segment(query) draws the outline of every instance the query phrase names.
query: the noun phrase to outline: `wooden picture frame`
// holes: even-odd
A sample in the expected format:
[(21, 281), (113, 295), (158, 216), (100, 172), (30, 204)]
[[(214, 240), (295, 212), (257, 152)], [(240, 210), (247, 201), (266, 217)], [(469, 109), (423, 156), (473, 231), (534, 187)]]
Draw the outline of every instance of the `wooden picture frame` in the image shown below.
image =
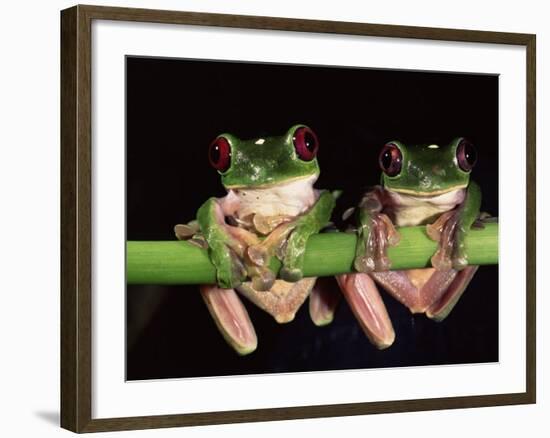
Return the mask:
[[(246, 422), (356, 415), (535, 403), (536, 399), (536, 297), (535, 184), (536, 179), (535, 132), (535, 35), (524, 34), (326, 21), (265, 17), (88, 6), (76, 6), (61, 12), (61, 426), (75, 432), (89, 432)], [(526, 373), (525, 392), (487, 395), (307, 406), (113, 418), (92, 418), (92, 255), (92, 157), (91, 153), (92, 111), (91, 73), (92, 69), (92, 24), (93, 20), (106, 20), (301, 32), (363, 36), (514, 45), (526, 47), (526, 151), (527, 157), (526, 234)]]

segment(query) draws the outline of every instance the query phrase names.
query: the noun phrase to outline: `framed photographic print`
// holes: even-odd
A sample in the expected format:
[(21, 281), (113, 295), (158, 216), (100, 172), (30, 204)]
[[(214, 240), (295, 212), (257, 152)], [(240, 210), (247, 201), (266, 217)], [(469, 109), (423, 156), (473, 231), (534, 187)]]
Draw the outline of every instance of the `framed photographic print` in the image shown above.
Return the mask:
[(61, 423), (65, 429), (84, 432), (535, 403), (535, 35), (88, 6), (76, 6), (61, 13), (62, 217)]

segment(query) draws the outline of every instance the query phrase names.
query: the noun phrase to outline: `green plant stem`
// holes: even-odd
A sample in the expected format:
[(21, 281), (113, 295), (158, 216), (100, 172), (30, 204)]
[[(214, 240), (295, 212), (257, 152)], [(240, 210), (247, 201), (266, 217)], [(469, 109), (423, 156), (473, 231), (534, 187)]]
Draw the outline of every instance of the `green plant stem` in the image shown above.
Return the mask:
[[(209, 259), (207, 252), (187, 242), (176, 241), (127, 241), (127, 260), (126, 271), (128, 284), (202, 284), (215, 282), (215, 270)], [(324, 233), (310, 237), (305, 253), (304, 276), (327, 276), (351, 272), (355, 252), (356, 238), (354, 234), (342, 233)], [(400, 228), (401, 240), (398, 246), (389, 248), (388, 255), (392, 263), (392, 269), (407, 269), (429, 267), (431, 258), (438, 245), (426, 235), (425, 226)], [(487, 223), (483, 229), (473, 229), (466, 239), (466, 247), (469, 263), (476, 265), (498, 264), (498, 223)], [(275, 259), (271, 267), (278, 271), (280, 263)]]

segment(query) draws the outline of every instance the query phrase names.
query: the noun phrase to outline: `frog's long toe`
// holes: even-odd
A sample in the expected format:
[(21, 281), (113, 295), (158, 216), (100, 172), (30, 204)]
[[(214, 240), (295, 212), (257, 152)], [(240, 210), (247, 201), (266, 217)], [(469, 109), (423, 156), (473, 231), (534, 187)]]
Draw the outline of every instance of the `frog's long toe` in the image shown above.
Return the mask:
[(369, 275), (362, 273), (341, 275), (336, 277), (340, 287), (350, 307), (365, 333), (370, 340), (377, 348), (382, 349), (390, 347), (393, 343), (395, 339), (395, 333), (390, 319), (379, 292), (374, 282)]
[(253, 326), (246, 309), (237, 294), (233, 289), (222, 289), (215, 285), (201, 285), (200, 290), (203, 298), (219, 330), (229, 345), (240, 355), (246, 355), (252, 353), (257, 347), (257, 337)]

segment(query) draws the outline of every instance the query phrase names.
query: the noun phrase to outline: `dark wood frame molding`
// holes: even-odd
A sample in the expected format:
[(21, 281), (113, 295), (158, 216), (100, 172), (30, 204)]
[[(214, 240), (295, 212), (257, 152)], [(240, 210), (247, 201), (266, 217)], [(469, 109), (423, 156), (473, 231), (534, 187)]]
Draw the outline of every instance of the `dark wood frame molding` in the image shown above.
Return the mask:
[[(104, 7), (79, 5), (61, 12), (61, 426), (75, 432), (90, 432), (197, 425), (356, 415), (536, 403), (536, 263), (535, 140), (536, 78), (535, 73), (536, 35), (524, 34), (326, 21), (203, 13)], [(526, 392), (506, 394), (312, 406), (137, 417), (92, 419), (92, 386), (91, 349), (92, 345), (91, 308), (91, 158), (91, 20), (113, 20), (261, 29), (387, 37), (518, 45), (526, 47), (527, 157), (527, 253)]]

